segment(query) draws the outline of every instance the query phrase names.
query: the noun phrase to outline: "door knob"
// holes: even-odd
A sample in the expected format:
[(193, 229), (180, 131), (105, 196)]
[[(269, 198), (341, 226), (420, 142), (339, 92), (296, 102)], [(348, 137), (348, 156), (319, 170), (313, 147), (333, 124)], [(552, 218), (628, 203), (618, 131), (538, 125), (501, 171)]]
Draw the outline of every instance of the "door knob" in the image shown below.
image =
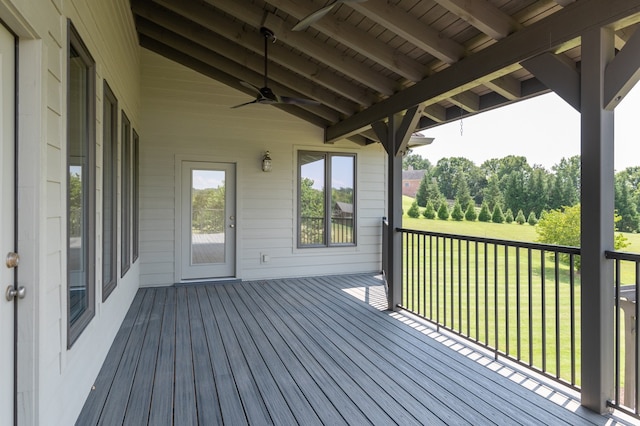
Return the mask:
[(230, 224), (229, 227), (231, 228), (235, 228), (235, 224)]
[(12, 301), (17, 297), (18, 299), (22, 299), (26, 296), (26, 291), (25, 287), (21, 287), (15, 288), (11, 285), (9, 286), (8, 286), (5, 294), (7, 301)]

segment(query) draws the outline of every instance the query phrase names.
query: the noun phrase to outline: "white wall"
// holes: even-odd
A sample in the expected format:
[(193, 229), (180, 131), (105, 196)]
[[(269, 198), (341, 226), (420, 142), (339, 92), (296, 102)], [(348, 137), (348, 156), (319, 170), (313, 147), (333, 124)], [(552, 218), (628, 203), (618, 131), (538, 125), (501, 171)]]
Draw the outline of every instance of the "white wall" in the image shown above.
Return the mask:
[[(237, 221), (238, 239), (237, 276), (245, 280), (265, 278), (379, 271), (380, 267), (381, 219), (384, 215), (385, 177), (385, 153), (379, 144), (362, 147), (349, 142), (327, 145), (323, 144), (323, 130), (268, 105), (254, 105), (232, 110), (230, 106), (250, 100), (248, 96), (144, 49), (142, 55), (142, 98), (140, 164), (141, 194), (141, 286), (169, 285), (175, 282), (174, 239), (174, 194), (176, 157), (196, 160), (204, 157), (237, 164)], [(357, 247), (302, 249), (296, 248), (296, 161), (298, 149), (355, 152), (357, 156)], [(273, 172), (264, 174), (260, 168), (261, 158), (266, 150), (270, 151), (273, 162)], [(261, 263), (261, 253), (270, 256), (269, 263)]]
[[(19, 37), (20, 64), (18, 81), (19, 89), (19, 203), (20, 221), (18, 233), (21, 264), (18, 269), (19, 283), (27, 288), (27, 296), (19, 305), (19, 417), (21, 424), (69, 425), (74, 423), (123, 318), (138, 287), (139, 261), (120, 282), (106, 303), (101, 303), (101, 201), (102, 95), (103, 79), (107, 79), (118, 99), (120, 108), (126, 111), (134, 127), (138, 127), (140, 106), (139, 85), (140, 59), (135, 30), (128, 0), (93, 1), (79, 0), (0, 0), (0, 17)], [(96, 63), (97, 208), (96, 227), (96, 316), (71, 348), (67, 349), (66, 218), (66, 138), (67, 18), (71, 19)]]

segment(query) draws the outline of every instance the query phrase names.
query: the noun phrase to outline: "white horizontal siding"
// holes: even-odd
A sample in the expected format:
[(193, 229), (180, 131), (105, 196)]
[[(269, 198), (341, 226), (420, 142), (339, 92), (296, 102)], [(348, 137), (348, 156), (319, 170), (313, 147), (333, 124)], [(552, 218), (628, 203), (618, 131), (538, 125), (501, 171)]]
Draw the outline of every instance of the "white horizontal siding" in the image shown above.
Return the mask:
[[(126, 111), (134, 127), (138, 127), (140, 106), (139, 85), (140, 57), (129, 0), (92, 1), (80, 0), (48, 0), (38, 1), (0, 0), (0, 17), (20, 38), (20, 109), (19, 114), (20, 186), (19, 207), (21, 214), (19, 241), (22, 258), (20, 280), (29, 290), (29, 300), (21, 304), (20, 319), (25, 326), (19, 347), (26, 360), (36, 363), (21, 362), (20, 379), (20, 420), (26, 424), (68, 425), (74, 423), (108, 350), (113, 338), (138, 286), (138, 264), (130, 271), (105, 304), (101, 304), (101, 205), (102, 91), (103, 79), (107, 79), (118, 99), (120, 108)], [(67, 41), (67, 18), (72, 21), (96, 63), (96, 157), (97, 161), (96, 262), (96, 316), (71, 349), (67, 349), (66, 191), (67, 179), (66, 151)]]
[[(174, 282), (174, 247), (175, 163), (177, 158), (199, 159), (204, 158), (237, 164), (237, 182), (238, 278), (249, 279), (339, 273), (371, 272), (380, 269), (380, 221), (384, 214), (385, 184), (385, 153), (378, 144), (363, 148), (347, 142), (334, 145), (323, 145), (323, 130), (270, 106), (254, 105), (232, 110), (230, 106), (250, 100), (250, 96), (236, 91), (148, 51), (143, 51), (142, 60), (141, 193), (141, 285), (168, 285)], [(358, 247), (337, 247), (318, 249), (297, 249), (296, 244), (296, 199), (297, 153), (298, 149), (355, 152), (358, 160), (357, 201)], [(261, 172), (261, 158), (266, 150), (270, 151), (274, 170), (270, 173)], [(263, 253), (270, 257), (269, 263), (261, 263)]]

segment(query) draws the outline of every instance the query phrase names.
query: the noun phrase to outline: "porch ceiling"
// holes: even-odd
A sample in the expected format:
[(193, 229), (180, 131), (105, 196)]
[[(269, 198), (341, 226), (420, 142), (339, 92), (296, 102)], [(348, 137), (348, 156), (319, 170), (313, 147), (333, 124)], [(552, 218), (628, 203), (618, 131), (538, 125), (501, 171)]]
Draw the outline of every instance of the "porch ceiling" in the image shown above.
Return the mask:
[[(590, 28), (610, 26), (616, 30), (616, 48), (621, 49), (633, 34), (640, 19), (640, 0), (372, 0), (339, 4), (327, 15), (305, 30), (298, 32), (290, 31), (303, 17), (329, 3), (325, 0), (297, 1), (289, 0), (130, 0), (141, 46), (182, 64), (247, 94), (247, 102), (257, 95), (239, 82), (246, 81), (257, 87), (263, 87), (263, 37), (258, 30), (264, 25), (275, 32), (277, 40), (269, 46), (269, 87), (279, 95), (316, 99), (320, 106), (279, 105), (275, 106), (325, 129), (326, 143), (347, 138), (362, 144), (377, 140), (370, 124), (419, 104), (423, 112), (415, 130), (422, 130), (456, 119), (544, 93), (548, 88), (521, 65), (524, 60), (549, 52), (576, 69), (580, 60), (580, 35)], [(249, 105), (247, 114), (259, 114), (261, 108), (275, 107), (268, 105)]]

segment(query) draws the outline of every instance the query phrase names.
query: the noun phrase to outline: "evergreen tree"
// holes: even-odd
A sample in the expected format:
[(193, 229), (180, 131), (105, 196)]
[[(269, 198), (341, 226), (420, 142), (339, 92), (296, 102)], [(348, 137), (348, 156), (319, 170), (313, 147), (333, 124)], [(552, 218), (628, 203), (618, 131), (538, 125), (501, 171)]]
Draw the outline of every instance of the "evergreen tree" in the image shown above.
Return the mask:
[(516, 209), (523, 208), (527, 201), (527, 195), (525, 191), (525, 183), (528, 178), (524, 171), (519, 170), (515, 170), (503, 178), (504, 184), (503, 196), (504, 198), (504, 204), (505, 208)]
[(456, 202), (454, 206), (453, 210), (451, 214), (451, 218), (456, 221), (462, 221), (464, 218), (464, 213), (459, 202)]
[(469, 204), (472, 200), (469, 189), (465, 173), (458, 171), (455, 177), (455, 185), (456, 199), (460, 204), (465, 206)]
[(426, 172), (421, 181), (416, 194), (416, 201), (419, 207), (425, 207), (428, 199), (427, 195), (428, 187), (430, 184), (430, 178)]
[(474, 221), (477, 219), (477, 215), (475, 210), (475, 206), (473, 202), (472, 202), (468, 204), (465, 214), (465, 219), (468, 221)]
[(491, 219), (491, 214), (487, 203), (485, 202), (484, 202), (478, 215), (478, 220), (482, 222), (489, 222)]
[(427, 204), (425, 209), (423, 212), (423, 216), (428, 219), (435, 219), (436, 215), (436, 211), (432, 202), (427, 200)]
[(515, 220), (514, 219), (513, 213), (511, 209), (507, 209), (506, 213), (505, 214), (505, 222), (510, 224), (511, 223)]
[(438, 218), (442, 220), (448, 220), (449, 218), (449, 211), (446, 202), (442, 202), (438, 210)]
[(417, 202), (415, 200), (407, 212), (407, 215), (412, 218), (418, 218), (420, 214)]
[[(531, 211), (529, 215), (527, 221), (530, 224), (528, 225), (535, 226), (538, 222), (538, 220), (536, 216), (535, 212)], [(541, 220), (543, 216), (543, 214), (542, 213), (541, 216)], [(545, 213), (547, 212), (542, 212)]]
[(522, 209), (520, 209), (517, 214), (515, 220), (517, 223), (521, 225), (525, 223), (526, 221), (526, 219), (523, 213)]
[(483, 201), (487, 203), (488, 208), (491, 212), (496, 204), (501, 205), (503, 201), (503, 197), (499, 185), (499, 181), (497, 176), (495, 174), (489, 177), (487, 186), (484, 191), (484, 196)]
[(491, 217), (492, 222), (497, 223), (503, 223), (505, 218), (501, 208), (498, 204), (494, 208), (493, 213)]
[(534, 166), (532, 173), (526, 187), (527, 194), (525, 205), (518, 207), (526, 210), (533, 211), (538, 215), (545, 209), (548, 207), (549, 192), (548, 187), (549, 173), (543, 168), (539, 166)]

